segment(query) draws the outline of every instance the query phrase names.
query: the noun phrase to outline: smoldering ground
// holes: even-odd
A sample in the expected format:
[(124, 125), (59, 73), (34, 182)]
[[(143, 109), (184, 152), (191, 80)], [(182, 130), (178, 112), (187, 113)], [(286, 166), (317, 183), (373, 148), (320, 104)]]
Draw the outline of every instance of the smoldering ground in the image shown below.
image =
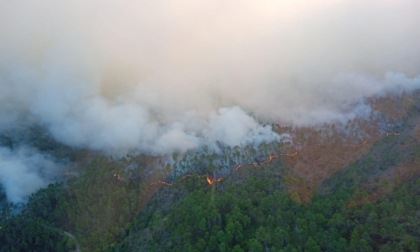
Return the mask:
[(231, 146), (280, 139), (267, 124), (276, 123), (299, 126), (311, 126), (333, 121), (342, 121), (370, 113), (370, 106), (363, 101), (367, 97), (410, 91), (420, 87), (419, 69), (420, 63), (420, 16), (416, 14), (420, 4), (414, 0), (337, 1), (333, 0), (305, 1), (241, 1), (235, 0), (219, 1), (130, 1), (92, 0), (84, 1), (0, 1), (0, 129), (7, 130), (18, 125), (40, 125), (46, 128), (55, 139), (69, 146), (90, 148), (112, 154), (136, 151), (157, 155), (185, 151), (219, 142)]

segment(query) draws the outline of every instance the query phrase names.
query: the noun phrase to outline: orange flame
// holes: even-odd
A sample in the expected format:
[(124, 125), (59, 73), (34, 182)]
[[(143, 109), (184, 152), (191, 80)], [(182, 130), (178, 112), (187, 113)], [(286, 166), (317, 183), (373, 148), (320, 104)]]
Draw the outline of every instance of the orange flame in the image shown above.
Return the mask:
[(210, 184), (211, 185), (215, 183), (215, 181), (211, 178), (208, 176), (206, 176), (206, 179), (209, 185)]
[(150, 184), (152, 185), (161, 184), (162, 185), (169, 186), (173, 186), (173, 184), (165, 182), (166, 181), (159, 180)]
[(223, 179), (222, 177), (215, 179), (216, 178), (212, 178), (209, 176), (204, 176), (206, 177), (206, 181), (207, 181), (209, 185), (212, 185), (216, 183), (221, 181)]
[[(223, 180), (225, 178), (236, 172), (240, 169), (245, 165), (247, 165), (246, 163), (242, 163), (237, 165), (236, 165), (234, 169), (229, 173), (223, 177), (218, 178), (216, 179), (211, 177), (207, 175), (199, 175), (195, 176), (198, 178), (202, 178), (205, 177), (208, 184), (212, 185)], [(249, 164), (255, 167), (261, 166), (260, 165), (272, 162), (275, 159), (281, 156), (290, 157), (294, 157), (300, 154), (296, 151), (292, 153), (286, 153), (272, 154), (268, 156), (267, 160), (260, 162), (256, 163), (256, 162)], [(173, 183), (169, 183), (161, 180), (151, 183), (151, 185), (155, 185), (158, 184), (166, 186), (172, 186), (183, 181), (184, 180), (189, 177), (193, 177), (193, 175), (191, 174), (187, 174), (180, 178), (176, 181)], [(364, 145), (368, 143), (369, 140), (365, 140), (358, 144), (343, 144), (343, 146), (352, 147), (359, 147)], [(389, 136), (399, 136), (400, 134), (401, 133), (390, 132), (392, 133), (387, 133), (384, 135)], [(114, 174), (114, 177), (117, 177), (118, 180), (124, 180), (124, 178), (123, 178), (117, 174)], [(308, 148), (308, 146), (307, 145), (304, 149)]]

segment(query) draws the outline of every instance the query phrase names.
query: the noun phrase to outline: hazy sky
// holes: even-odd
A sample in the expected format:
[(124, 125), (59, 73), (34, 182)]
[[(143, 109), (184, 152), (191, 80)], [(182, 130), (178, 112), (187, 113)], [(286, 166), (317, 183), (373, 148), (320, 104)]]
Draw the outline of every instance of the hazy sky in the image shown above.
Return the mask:
[(420, 88), (420, 2), (416, 0), (319, 0), (315, 1), (291, 0), (211, 0), (146, 1), (76, 0), (68, 1), (46, 0), (0, 0), (0, 131), (24, 124), (41, 124), (58, 140), (71, 146), (86, 147), (111, 153), (122, 153), (133, 150), (154, 154), (162, 154), (191, 149), (204, 145), (212, 145), (217, 141), (231, 146), (280, 138), (264, 123), (277, 123), (291, 125), (315, 125), (333, 121), (344, 121), (357, 115), (369, 113), (370, 107), (362, 101), (367, 97)]
[[(38, 123), (47, 127), (58, 140), (74, 146), (87, 146), (96, 149), (138, 149), (155, 153), (187, 149), (200, 145), (203, 140), (225, 139), (229, 130), (215, 130), (213, 122), (228, 117), (244, 130), (228, 144), (244, 144), (255, 131), (263, 131), (254, 118), (261, 122), (301, 125), (313, 125), (336, 120), (345, 120), (370, 109), (363, 101), (364, 97), (419, 87), (420, 45), (420, 28), (419, 2), (414, 0), (360, 1), (283, 1), (279, 0), (253, 1), (247, 0), (181, 1), (92, 1), (19, 0), (0, 2), (0, 80), (1, 90), (0, 124), (4, 128), (22, 122)], [(243, 116), (254, 123), (240, 123)], [(229, 124), (217, 127), (230, 127), (233, 123)]]

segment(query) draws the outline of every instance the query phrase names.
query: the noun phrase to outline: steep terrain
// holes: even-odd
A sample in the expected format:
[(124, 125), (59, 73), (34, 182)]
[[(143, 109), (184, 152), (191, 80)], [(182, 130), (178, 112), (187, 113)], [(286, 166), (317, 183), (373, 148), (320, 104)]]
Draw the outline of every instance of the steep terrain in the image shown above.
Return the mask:
[[(310, 251), (353, 251), (357, 250), (414, 251), (420, 248), (420, 223), (417, 217), (419, 213), (420, 139), (420, 95), (415, 93), (369, 101), (378, 110), (371, 118), (361, 118), (344, 124), (336, 124), (313, 128), (276, 127), (278, 132), (290, 134), (290, 141), (237, 148), (221, 148), (221, 152), (199, 151), (163, 158), (140, 155), (114, 159), (92, 151), (71, 149), (49, 140), (47, 136), (26, 138), (52, 155), (64, 157), (70, 161), (62, 181), (34, 193), (25, 206), (7, 205), (5, 195), (1, 196), (2, 203), (0, 229), (1, 251), (37, 250), (48, 251), (107, 251), (291, 251), (304, 249)], [(3, 135), (2, 144), (12, 144), (18, 140)]]

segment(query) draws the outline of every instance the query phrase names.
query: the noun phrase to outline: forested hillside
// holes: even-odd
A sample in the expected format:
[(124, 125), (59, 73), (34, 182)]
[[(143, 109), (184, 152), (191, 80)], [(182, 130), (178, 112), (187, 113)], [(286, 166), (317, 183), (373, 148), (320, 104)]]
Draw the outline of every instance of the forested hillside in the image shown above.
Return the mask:
[[(375, 104), (382, 107), (400, 103), (400, 108), (391, 107), (399, 113), (381, 114), (387, 119), (372, 121), (370, 127), (365, 120), (338, 127), (329, 125), (326, 130), (278, 128), (279, 132), (291, 132), (293, 143), (265, 144), (255, 147), (224, 149), (223, 155), (205, 151), (171, 156), (172, 163), (164, 163), (162, 158), (143, 155), (132, 155), (116, 159), (96, 152), (68, 148), (52, 141), (38, 132), (24, 137), (52, 155), (67, 159), (70, 165), (66, 177), (32, 195), (26, 204), (8, 204), (5, 195), (1, 192), (0, 251), (417, 251), (420, 247), (420, 110), (416, 96), (408, 96), (398, 100), (378, 100)], [(3, 144), (13, 145), (16, 139), (2, 136)], [(385, 120), (388, 126), (380, 126)]]
[(349, 251), (408, 252), (420, 249), (420, 0), (294, 0), (150, 0), (123, 1), (113, 0), (0, 0), (0, 252), (126, 252), (186, 252), (247, 251), (264, 252)]

